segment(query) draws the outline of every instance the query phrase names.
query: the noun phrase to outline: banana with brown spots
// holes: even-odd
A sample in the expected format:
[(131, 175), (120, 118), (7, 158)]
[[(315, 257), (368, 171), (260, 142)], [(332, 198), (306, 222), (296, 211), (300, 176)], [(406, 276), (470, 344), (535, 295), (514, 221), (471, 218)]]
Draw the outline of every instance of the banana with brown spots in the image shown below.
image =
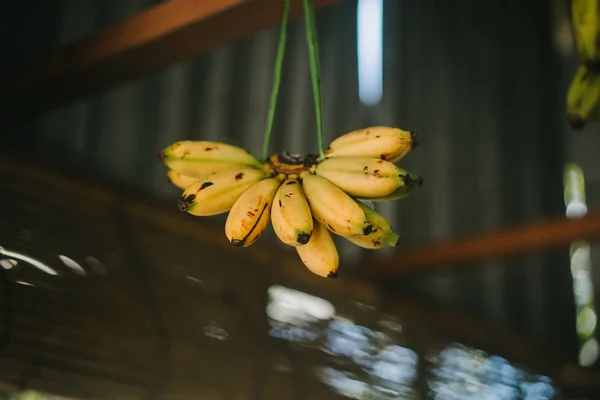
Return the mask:
[(361, 197), (377, 197), (386, 196), (392, 193), (400, 187), (404, 186), (410, 179), (408, 172), (387, 161), (370, 157), (348, 156), (327, 159), (320, 163), (316, 168), (316, 174), (327, 179), (342, 190), (352, 196)]
[(245, 191), (255, 184), (269, 176), (267, 171), (262, 170), (250, 167), (242, 167), (235, 170), (220, 172), (209, 176), (209, 177), (195, 181), (192, 185), (186, 188), (179, 202), (180, 210), (185, 211), (193, 215), (200, 216), (208, 216), (220, 214), (229, 211), (235, 203)]
[(388, 246), (394, 247), (398, 245), (400, 238), (398, 234), (394, 232), (388, 221), (378, 213), (369, 207), (359, 202), (357, 202), (365, 213), (369, 221), (373, 226), (372, 232), (367, 235), (360, 235), (348, 237), (346, 239), (361, 247), (369, 249), (376, 249)]
[(372, 226), (368, 221), (363, 210), (359, 206), (354, 199), (328, 180), (320, 176), (306, 172), (301, 174), (302, 186), (305, 195), (309, 203), (312, 214), (315, 219), (325, 225), (326, 228), (340, 236), (352, 236), (371, 233)]
[(379, 197), (374, 197), (364, 196), (358, 197), (363, 200), (374, 202), (385, 202), (392, 201), (401, 200), (407, 197), (417, 189), (423, 185), (423, 179), (420, 175), (416, 174), (409, 174), (408, 176), (409, 178), (405, 184), (397, 189), (392, 193), (388, 195)]
[(305, 266), (313, 273), (322, 277), (333, 278), (337, 277), (337, 272), (339, 264), (339, 255), (332, 237), (326, 228), (320, 223), (314, 220), (313, 225), (313, 232), (309, 242), (305, 245), (296, 247), (298, 253)]
[(278, 189), (281, 183), (281, 178), (277, 176), (265, 179), (253, 185), (242, 194), (234, 204), (229, 213), (225, 226), (225, 232), (231, 244), (235, 247), (247, 247), (253, 244), (261, 235), (269, 224), (272, 204)]
[(251, 166), (257, 168), (262, 168), (263, 164), (251, 154), (242, 148), (223, 143), (204, 141), (198, 141), (187, 140), (176, 142), (164, 149), (159, 154), (159, 159), (169, 168), (181, 174), (202, 179), (208, 175), (220, 172), (234, 170), (244, 166)]
[(393, 162), (399, 161), (418, 145), (417, 136), (414, 132), (402, 130), (398, 128), (382, 126), (375, 126), (356, 130), (345, 134), (333, 140), (325, 153), (327, 158), (333, 157), (350, 156), (364, 156), (378, 158)]
[(301, 246), (307, 244), (312, 234), (313, 228), (313, 219), (309, 204), (305, 196), (301, 185), (298, 179), (288, 179), (281, 185), (276, 194), (271, 211), (271, 219), (274, 231), (280, 240), (284, 243), (291, 246)]

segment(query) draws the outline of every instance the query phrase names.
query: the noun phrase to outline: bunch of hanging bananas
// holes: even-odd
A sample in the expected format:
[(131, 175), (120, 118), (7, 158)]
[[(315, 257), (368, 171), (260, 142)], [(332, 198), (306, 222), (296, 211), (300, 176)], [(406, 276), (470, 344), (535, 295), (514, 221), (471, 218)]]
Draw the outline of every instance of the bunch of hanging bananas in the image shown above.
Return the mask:
[(338, 268), (339, 256), (330, 232), (343, 237), (359, 246), (370, 249), (398, 245), (399, 238), (385, 218), (359, 200), (368, 200), (372, 202), (390, 201), (404, 198), (424, 182), (419, 175), (412, 174), (394, 165), (417, 145), (415, 133), (395, 128), (378, 126), (353, 131), (334, 140), (326, 151), (324, 160), (314, 156), (303, 157), (284, 153), (274, 154), (264, 163), (242, 148), (223, 143), (200, 141), (178, 141), (161, 151), (160, 160), (169, 168), (168, 180), (183, 191), (179, 204), (180, 210), (198, 216), (209, 216), (229, 212), (225, 225), (226, 236), (234, 247), (248, 247), (256, 241), (271, 222), (275, 233), (283, 243), (295, 247), (302, 261), (311, 272), (324, 277), (336, 277)]
[(579, 66), (573, 78), (568, 91), (567, 100), (567, 118), (570, 125), (575, 129), (583, 129), (588, 123), (600, 120), (600, 15), (599, 0), (571, 0), (571, 22), (574, 36), (579, 56)]

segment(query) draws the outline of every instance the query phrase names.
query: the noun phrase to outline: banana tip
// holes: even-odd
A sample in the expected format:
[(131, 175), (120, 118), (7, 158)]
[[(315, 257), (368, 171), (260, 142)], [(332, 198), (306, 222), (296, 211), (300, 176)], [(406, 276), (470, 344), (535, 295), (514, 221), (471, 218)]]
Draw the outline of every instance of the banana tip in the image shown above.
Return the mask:
[(243, 247), (245, 241), (237, 239), (232, 239), (231, 242), (232, 246), (237, 248), (242, 247)]
[(334, 279), (338, 277), (338, 272), (336, 271), (332, 271), (328, 273), (327, 278)]
[(164, 151), (161, 150), (158, 154), (158, 158), (160, 162), (164, 162), (165, 156)]
[(411, 144), (411, 148), (413, 149), (417, 147), (419, 144), (418, 140), (418, 136), (416, 132), (412, 131), (410, 131)]
[(309, 242), (311, 235), (310, 233), (302, 233), (298, 234), (296, 239), (299, 244), (306, 244)]
[(363, 233), (364, 235), (368, 235), (372, 232), (373, 228), (374, 227), (370, 224), (364, 228), (363, 229)]
[(179, 210), (183, 212), (187, 211), (188, 207), (187, 203), (185, 201), (181, 200), (179, 200), (178, 205)]

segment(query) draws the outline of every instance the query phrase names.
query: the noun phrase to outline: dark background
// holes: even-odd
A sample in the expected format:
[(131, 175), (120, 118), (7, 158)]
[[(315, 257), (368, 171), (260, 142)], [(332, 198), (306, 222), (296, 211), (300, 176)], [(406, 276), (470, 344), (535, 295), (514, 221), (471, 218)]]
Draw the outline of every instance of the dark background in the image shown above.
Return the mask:
[[(317, 13), (323, 80), (325, 143), (348, 131), (371, 124), (391, 125), (418, 132), (420, 146), (399, 165), (422, 175), (426, 182), (419, 192), (400, 203), (385, 204), (380, 208), (401, 234), (407, 246), (489, 231), (565, 213), (562, 180), (564, 163), (571, 161), (581, 164), (585, 175), (588, 207), (600, 204), (600, 135), (594, 125), (579, 133), (568, 130), (564, 117), (566, 89), (578, 61), (567, 31), (566, 4), (529, 0), (385, 1), (384, 86), (382, 103), (372, 108), (361, 105), (358, 97), (356, 42), (356, 0), (344, 0)], [(179, 139), (227, 140), (260, 155), (278, 33), (276, 28), (54, 111), (19, 128), (2, 129), (3, 148), (25, 150), (30, 157), (94, 179), (108, 180), (149, 194), (176, 207), (178, 192), (165, 181), (165, 169), (156, 159), (157, 150)], [(498, 259), (473, 268), (435, 271), (387, 282), (382, 288), (389, 292), (401, 292), (450, 309), (454, 309), (516, 331), (534, 341), (548, 341), (576, 357), (575, 310), (567, 250), (506, 260)], [(40, 1), (5, 1), (0, 12), (1, 42), (4, 69), (117, 22), (158, 2), (145, 0), (84, 0)], [(272, 151), (315, 152), (316, 142), (304, 28), (301, 20), (291, 23), (280, 104), (273, 135)], [(366, 253), (341, 241), (342, 268), (352, 269), (354, 261)], [(598, 248), (592, 248), (592, 263), (598, 271)]]

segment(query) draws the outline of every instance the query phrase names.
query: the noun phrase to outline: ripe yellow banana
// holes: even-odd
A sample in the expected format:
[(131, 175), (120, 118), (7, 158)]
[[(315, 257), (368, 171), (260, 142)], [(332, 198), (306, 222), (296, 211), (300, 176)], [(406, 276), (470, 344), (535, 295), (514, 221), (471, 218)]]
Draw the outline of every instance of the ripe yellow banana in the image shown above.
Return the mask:
[(388, 246), (394, 247), (398, 245), (400, 238), (398, 234), (394, 232), (388, 221), (378, 213), (369, 207), (359, 202), (357, 202), (364, 211), (369, 221), (373, 226), (372, 232), (367, 235), (360, 235), (348, 237), (346, 239), (361, 247), (369, 249), (376, 249)]
[(333, 239), (328, 231), (323, 225), (316, 221), (313, 221), (313, 233), (308, 243), (302, 246), (297, 246), (296, 249), (304, 265), (313, 273), (322, 277), (333, 278), (337, 277), (337, 272), (339, 264), (339, 256)]
[(387, 196), (408, 182), (408, 172), (385, 160), (368, 157), (351, 156), (347, 157), (328, 158), (317, 165), (316, 174), (327, 179), (345, 192), (352, 196), (363, 197), (376, 197)]
[(409, 172), (407, 181), (405, 185), (400, 187), (390, 194), (386, 196), (376, 197), (358, 197), (362, 200), (365, 200), (373, 202), (384, 202), (400, 200), (405, 198), (409, 196), (416, 189), (421, 187), (423, 183), (423, 179), (420, 175), (416, 174), (410, 174)]
[(409, 152), (418, 145), (417, 136), (414, 132), (407, 131), (392, 127), (378, 126), (360, 129), (350, 132), (339, 137), (332, 141), (325, 153), (326, 157), (355, 156), (365, 156), (384, 159), (385, 161), (395, 162), (401, 159)]
[(200, 178), (187, 176), (173, 170), (169, 170), (167, 173), (167, 178), (170, 183), (174, 185), (183, 190), (190, 186)]
[(598, 110), (600, 106), (600, 75), (589, 70), (587, 66), (584, 64), (580, 65), (571, 83), (567, 98), (567, 118), (571, 126), (575, 129), (582, 129), (589, 122), (596, 120), (599, 115)]
[(161, 151), (159, 155), (160, 160), (171, 169), (185, 175), (202, 179), (207, 175), (220, 172), (234, 170), (244, 166), (252, 166), (260, 169), (262, 164), (252, 154), (241, 148), (223, 143), (212, 142), (208, 141), (195, 141), (188, 140), (175, 142)]
[(250, 167), (242, 167), (235, 170), (220, 172), (195, 182), (190, 186), (186, 188), (179, 202), (180, 210), (185, 211), (193, 215), (200, 216), (207, 216), (220, 214), (229, 211), (238, 198), (250, 187), (268, 176), (267, 172), (262, 170)]
[(313, 228), (313, 217), (307, 200), (305, 196), (301, 185), (298, 179), (287, 179), (279, 188), (276, 194), (271, 211), (271, 219), (274, 231), (280, 240), (287, 245), (295, 246), (299, 246), (307, 244), (312, 234)]
[(225, 233), (231, 244), (235, 247), (247, 247), (253, 244), (261, 235), (269, 224), (272, 204), (278, 189), (281, 183), (281, 178), (275, 176), (258, 182), (245, 191), (236, 201), (230, 211), (225, 224)]
[(600, 60), (600, 45), (598, 37), (600, 36), (600, 15), (599, 0), (571, 0), (571, 20), (573, 28), (573, 32), (581, 63), (586, 63)]
[(312, 214), (315, 219), (323, 224), (331, 231), (341, 236), (351, 236), (370, 233), (372, 229), (372, 225), (368, 222), (364, 212), (356, 202), (347, 194), (328, 180), (320, 176), (304, 172), (301, 176), (304, 193), (309, 203)]

